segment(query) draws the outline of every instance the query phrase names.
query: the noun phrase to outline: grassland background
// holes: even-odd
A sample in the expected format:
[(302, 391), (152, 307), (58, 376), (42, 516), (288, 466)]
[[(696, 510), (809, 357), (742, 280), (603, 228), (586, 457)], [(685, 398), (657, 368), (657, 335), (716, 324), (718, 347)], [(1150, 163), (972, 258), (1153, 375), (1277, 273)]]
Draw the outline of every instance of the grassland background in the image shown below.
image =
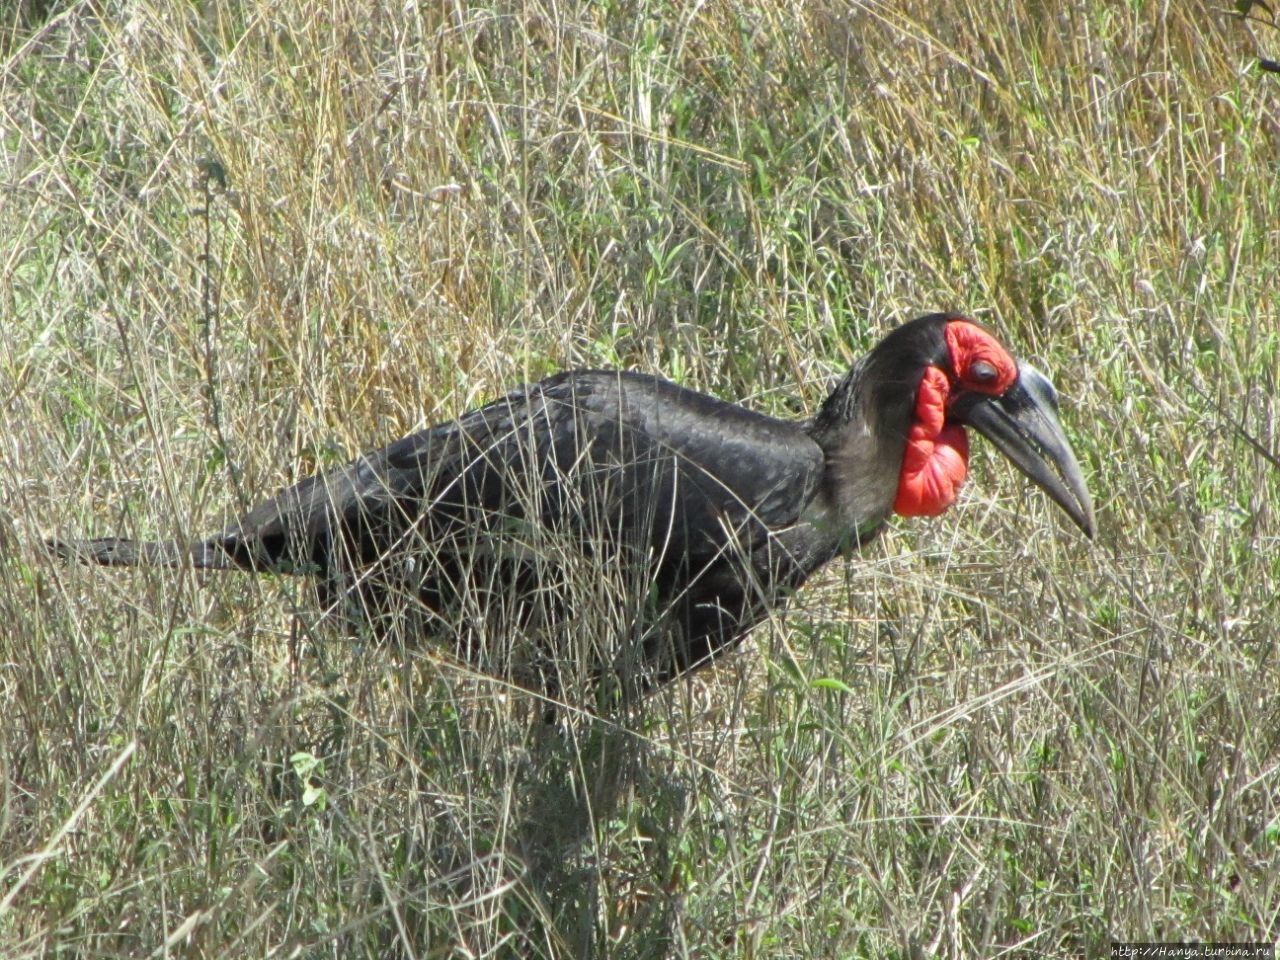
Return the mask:
[[(1115, 940), (1275, 940), (1280, 934), (1279, 467), (1256, 450), (1279, 452), (1280, 77), (1256, 71), (1256, 57), (1280, 54), (1280, 31), (1207, 3), (737, 2), (358, 3), (345, 0), (23, 2), (0, 17), (0, 526), (0, 953), (6, 957), (1055, 957), (1100, 955)], [(1099, 507), (1099, 538), (1090, 545), (998, 458), (978, 448), (968, 493), (945, 519), (899, 523), (865, 558), (830, 569), (735, 656), (611, 723), (570, 715), (548, 729), (535, 706), (428, 650), (393, 653), (317, 632), (304, 590), (288, 579), (60, 567), (37, 549), (42, 535), (193, 536), (294, 479), (563, 366), (625, 364), (787, 416), (815, 407), (831, 380), (896, 321), (934, 308), (969, 311), (1051, 372)]]

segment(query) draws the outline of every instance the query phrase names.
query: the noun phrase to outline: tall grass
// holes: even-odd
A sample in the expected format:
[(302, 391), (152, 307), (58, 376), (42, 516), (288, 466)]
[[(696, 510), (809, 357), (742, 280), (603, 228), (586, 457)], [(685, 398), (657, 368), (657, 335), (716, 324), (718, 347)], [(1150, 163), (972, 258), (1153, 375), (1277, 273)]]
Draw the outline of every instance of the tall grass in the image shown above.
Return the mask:
[[(1275, 940), (1280, 934), (1279, 470), (1249, 443), (1280, 452), (1278, 86), (1252, 64), (1280, 48), (1280, 32), (1205, 4), (751, 3), (384, 4), (299, 0), (199, 2), (22, 3), (0, 23), (0, 361), (3, 569), (0, 579), (0, 952), (6, 956), (879, 957), (1104, 956), (1110, 940)], [(547, 726), (537, 704), (427, 648), (398, 651), (342, 641), (294, 579), (58, 566), (36, 548), (43, 535), (195, 536), (284, 484), (558, 368), (612, 365), (648, 370), (782, 416), (813, 409), (833, 378), (897, 320), (935, 308), (971, 312), (1053, 375), (1099, 507), (1100, 537), (1089, 545), (998, 458), (979, 451), (966, 497), (945, 519), (903, 523), (865, 555), (828, 571), (730, 660), (608, 721), (570, 714)]]

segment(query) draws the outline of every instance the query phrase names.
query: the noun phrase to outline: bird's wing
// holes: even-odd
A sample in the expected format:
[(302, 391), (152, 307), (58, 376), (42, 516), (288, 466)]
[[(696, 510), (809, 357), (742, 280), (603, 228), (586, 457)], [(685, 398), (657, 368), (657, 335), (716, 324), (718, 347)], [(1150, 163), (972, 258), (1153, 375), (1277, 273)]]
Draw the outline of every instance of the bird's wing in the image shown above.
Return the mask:
[(819, 483), (823, 453), (798, 425), (767, 417), (654, 377), (630, 373), (575, 370), (526, 387), (456, 420), (409, 436), (334, 471), (306, 479), (259, 506), (195, 550), (230, 558), (237, 565), (254, 568), (300, 564), (329, 565), (339, 544), (357, 563), (375, 560), (411, 531), (434, 542), (457, 534), (502, 534), (504, 525), (537, 520), (541, 526), (651, 541), (654, 547), (700, 555), (722, 549), (728, 540), (794, 524)]

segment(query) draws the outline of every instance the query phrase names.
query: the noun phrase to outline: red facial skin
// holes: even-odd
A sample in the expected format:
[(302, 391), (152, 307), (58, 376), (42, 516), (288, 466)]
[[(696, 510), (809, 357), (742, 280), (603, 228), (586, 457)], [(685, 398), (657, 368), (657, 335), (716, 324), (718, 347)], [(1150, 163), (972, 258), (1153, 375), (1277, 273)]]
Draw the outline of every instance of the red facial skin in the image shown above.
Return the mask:
[(974, 390), (996, 396), (1003, 394), (1017, 379), (1017, 366), (1012, 357), (989, 333), (971, 322), (956, 319), (947, 325), (945, 332), (951, 362), (949, 371), (937, 366), (927, 368), (917, 392), (915, 418), (909, 431), (894, 508), (897, 514), (907, 516), (937, 516), (955, 502), (967, 474), (968, 448), (967, 434), (963, 426), (946, 423), (946, 412), (951, 396), (960, 391)]

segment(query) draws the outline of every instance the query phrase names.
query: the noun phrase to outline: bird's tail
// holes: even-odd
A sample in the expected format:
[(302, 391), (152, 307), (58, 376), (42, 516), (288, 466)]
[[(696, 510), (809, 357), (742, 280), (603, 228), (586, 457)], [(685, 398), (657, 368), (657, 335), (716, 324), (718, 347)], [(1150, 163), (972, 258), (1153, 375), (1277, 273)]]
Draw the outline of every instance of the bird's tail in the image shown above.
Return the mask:
[(48, 550), (63, 560), (112, 566), (155, 566), (192, 567), (208, 569), (227, 569), (233, 566), (225, 552), (215, 549), (209, 541), (185, 546), (176, 541), (141, 541), (118, 538), (100, 538), (87, 540), (49, 540), (44, 543)]

